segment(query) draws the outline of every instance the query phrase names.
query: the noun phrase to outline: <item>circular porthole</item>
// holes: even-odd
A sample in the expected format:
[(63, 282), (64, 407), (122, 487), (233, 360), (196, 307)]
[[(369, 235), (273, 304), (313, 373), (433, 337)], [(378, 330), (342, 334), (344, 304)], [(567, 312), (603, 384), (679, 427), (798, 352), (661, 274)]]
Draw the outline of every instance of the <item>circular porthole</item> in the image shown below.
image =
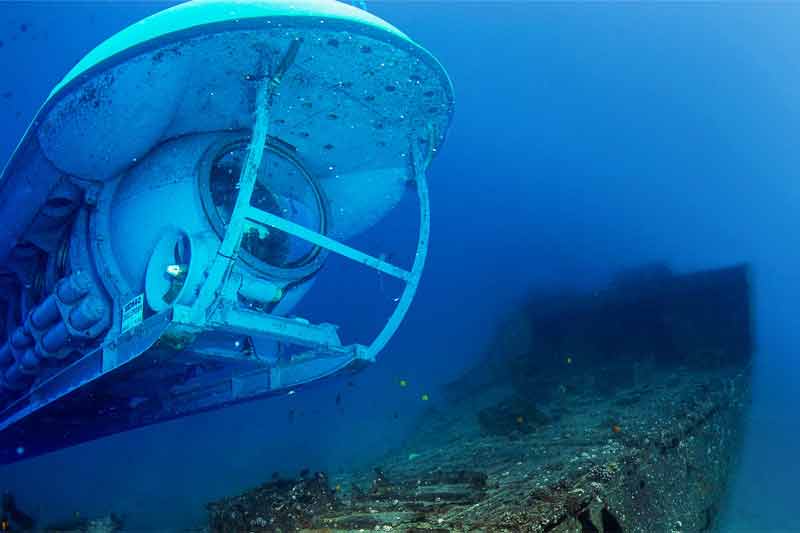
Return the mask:
[[(311, 230), (324, 234), (326, 230), (325, 204), (321, 193), (314, 179), (288, 149), (273, 143), (268, 143), (250, 202), (253, 207), (280, 217)], [(296, 279), (305, 277), (317, 271), (324, 258), (321, 249), (306, 241), (275, 228), (253, 225), (245, 229), (242, 239), (240, 257), (250, 268), (283, 279)], [(214, 146), (200, 170), (199, 185), (204, 208), (213, 228), (222, 240), (238, 196), (238, 183), (249, 148), (249, 138), (238, 138), (233, 141)]]

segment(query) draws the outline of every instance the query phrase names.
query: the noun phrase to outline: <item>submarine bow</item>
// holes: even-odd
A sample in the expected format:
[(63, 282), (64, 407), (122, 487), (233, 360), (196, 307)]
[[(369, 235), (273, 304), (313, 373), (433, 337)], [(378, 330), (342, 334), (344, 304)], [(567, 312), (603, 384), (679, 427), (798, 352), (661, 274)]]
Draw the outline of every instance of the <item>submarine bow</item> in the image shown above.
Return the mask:
[[(400, 325), (417, 288), (428, 248), (429, 210), (426, 169), (444, 140), (453, 112), (453, 90), (446, 72), (431, 54), (393, 26), (363, 10), (334, 0), (196, 0), (167, 9), (128, 27), (94, 49), (54, 88), (27, 130), (0, 177), (0, 433), (0, 462), (9, 462), (128, 429), (285, 391), (372, 362)], [(334, 323), (317, 323), (290, 314), (333, 254), (399, 279), (405, 286), (389, 319), (369, 344), (343, 344)], [(404, 268), (349, 244), (395, 209), (406, 194), (417, 194), (419, 230), (412, 267)]]

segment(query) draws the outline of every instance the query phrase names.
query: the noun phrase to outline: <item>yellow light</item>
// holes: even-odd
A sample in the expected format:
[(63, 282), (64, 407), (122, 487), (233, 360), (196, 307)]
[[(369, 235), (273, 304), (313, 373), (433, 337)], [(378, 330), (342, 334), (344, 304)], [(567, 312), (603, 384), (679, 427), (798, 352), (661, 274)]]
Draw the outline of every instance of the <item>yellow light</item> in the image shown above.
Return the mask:
[(167, 274), (173, 277), (177, 277), (186, 272), (187, 269), (186, 265), (172, 264), (167, 266), (166, 270)]

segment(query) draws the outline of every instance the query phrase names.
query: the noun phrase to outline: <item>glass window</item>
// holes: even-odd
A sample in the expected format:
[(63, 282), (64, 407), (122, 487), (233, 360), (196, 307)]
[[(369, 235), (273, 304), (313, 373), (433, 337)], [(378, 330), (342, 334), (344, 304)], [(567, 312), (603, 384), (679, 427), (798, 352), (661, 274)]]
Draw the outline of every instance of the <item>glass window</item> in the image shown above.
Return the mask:
[[(276, 150), (268, 147), (263, 160), (251, 200), (251, 206), (281, 217), (315, 231), (323, 231), (323, 221), (320, 195), (306, 172), (293, 160)], [(243, 233), (242, 248), (253, 257), (274, 267), (289, 268), (300, 266), (311, 260), (316, 252), (316, 246), (277, 229), (260, 226), (251, 226)], [(237, 198), (239, 177), (247, 154), (248, 146), (246, 141), (226, 149), (213, 163), (210, 170), (209, 183), (211, 199), (219, 216), (225, 224), (229, 221)]]

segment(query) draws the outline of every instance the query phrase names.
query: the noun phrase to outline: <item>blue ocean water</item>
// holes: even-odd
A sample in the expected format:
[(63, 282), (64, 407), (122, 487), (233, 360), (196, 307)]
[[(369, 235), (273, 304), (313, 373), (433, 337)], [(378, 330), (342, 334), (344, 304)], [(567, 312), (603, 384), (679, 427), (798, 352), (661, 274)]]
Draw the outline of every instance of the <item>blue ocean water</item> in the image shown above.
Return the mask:
[[(753, 266), (757, 348), (752, 409), (741, 463), (723, 513), (722, 531), (796, 531), (792, 491), (800, 471), (796, 457), (800, 327), (795, 309), (800, 287), (796, 216), (800, 199), (795, 173), (800, 166), (798, 86), (800, 5), (788, 4), (599, 4), (504, 2), (368, 2), (371, 11), (402, 29), (436, 55), (451, 75), (456, 91), (456, 115), (446, 143), (430, 169), (432, 236), (429, 260), (417, 298), (400, 330), (375, 365), (355, 377), (337, 404), (342, 382), (327, 383), (302, 394), (260, 401), (134, 431), (1, 468), (3, 487), (14, 492), (21, 506), (43, 516), (120, 512), (132, 528), (177, 528), (203, 523), (205, 502), (262, 482), (275, 470), (291, 474), (304, 469), (336, 471), (396, 448), (412, 430), (416, 413), (439, 401), (439, 388), (478, 359), (507, 308), (520, 301), (531, 287), (546, 285), (589, 287), (606, 282), (618, 269), (664, 259), (681, 272), (747, 262)], [(9, 156), (38, 106), (71, 65), (101, 40), (137, 20), (172, 4), (149, 2), (34, 2), (0, 4), (1, 125), (0, 155)], [(359, 298), (360, 283), (379, 283), (373, 278), (353, 283), (353, 304), (334, 309), (345, 320), (361, 320), (370, 303)], [(381, 241), (402, 241), (402, 236), (386, 234)]]

